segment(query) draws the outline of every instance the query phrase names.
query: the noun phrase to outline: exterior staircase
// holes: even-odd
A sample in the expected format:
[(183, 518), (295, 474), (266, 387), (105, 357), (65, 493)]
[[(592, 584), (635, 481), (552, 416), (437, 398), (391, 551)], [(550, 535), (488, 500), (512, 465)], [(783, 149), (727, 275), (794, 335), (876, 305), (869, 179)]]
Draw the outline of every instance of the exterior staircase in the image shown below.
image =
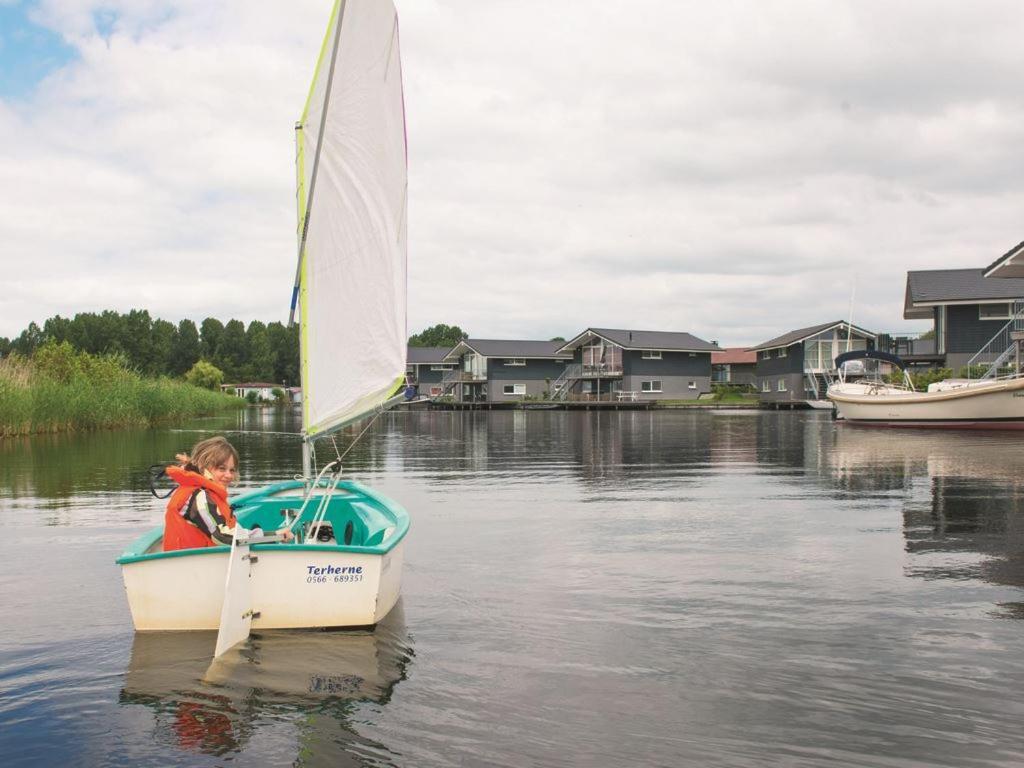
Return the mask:
[(582, 376), (582, 364), (573, 363), (568, 365), (560, 376), (552, 382), (549, 392), (549, 396), (552, 401), (562, 401), (566, 400), (572, 387)]
[[(1021, 343), (1024, 338), (1024, 300), (1013, 301), (1013, 313), (1010, 319), (967, 363), (966, 379), (987, 380), (1003, 377), (1013, 377), (1021, 375)], [(982, 373), (978, 376), (979, 369), (984, 369)]]
[(805, 369), (804, 374), (804, 385), (805, 393), (810, 400), (825, 400), (827, 395), (827, 391), (834, 378), (830, 371), (820, 370)]
[(441, 383), (441, 393), (436, 397), (444, 397), (451, 394), (455, 387), (462, 379), (462, 371), (458, 367), (444, 374)]

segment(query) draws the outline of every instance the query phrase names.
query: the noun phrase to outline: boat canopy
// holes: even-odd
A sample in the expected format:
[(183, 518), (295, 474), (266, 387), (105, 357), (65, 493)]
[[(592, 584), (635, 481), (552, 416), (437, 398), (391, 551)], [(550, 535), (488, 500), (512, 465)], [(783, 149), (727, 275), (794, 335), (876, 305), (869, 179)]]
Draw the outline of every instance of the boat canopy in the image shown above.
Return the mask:
[(869, 349), (867, 350), (854, 350), (838, 355), (835, 359), (835, 365), (837, 369), (847, 362), (854, 360), (872, 359), (887, 362), (897, 366), (904, 371), (907, 367), (906, 362), (896, 355), (882, 351)]

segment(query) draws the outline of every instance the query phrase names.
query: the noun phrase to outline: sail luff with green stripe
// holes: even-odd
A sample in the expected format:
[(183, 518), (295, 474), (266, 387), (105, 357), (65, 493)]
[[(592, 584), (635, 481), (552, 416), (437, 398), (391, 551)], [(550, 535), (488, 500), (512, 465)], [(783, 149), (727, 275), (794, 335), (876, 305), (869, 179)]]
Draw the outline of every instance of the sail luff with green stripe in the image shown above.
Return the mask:
[[(307, 231), (300, 264), (299, 289), (304, 431), (309, 438), (325, 434), (377, 410), (400, 389), (404, 381), (406, 346), (406, 202), (407, 180), (404, 111), (396, 13), (390, 0), (337, 0), (333, 10), (296, 137), (298, 232)], [(334, 78), (329, 74), (334, 56)]]

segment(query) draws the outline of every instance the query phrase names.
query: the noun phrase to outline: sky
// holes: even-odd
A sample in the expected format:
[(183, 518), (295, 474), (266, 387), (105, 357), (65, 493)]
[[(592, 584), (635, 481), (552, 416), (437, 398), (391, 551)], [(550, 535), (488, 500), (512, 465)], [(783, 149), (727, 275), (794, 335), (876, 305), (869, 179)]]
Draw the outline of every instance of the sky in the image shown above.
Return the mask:
[[(875, 332), (925, 330), (929, 325), (901, 319), (907, 270), (983, 267), (1024, 238), (1024, 48), (1024, 9), (1018, 2), (722, 0), (632, 0), (398, 0), (409, 142), (409, 332), (438, 323), (458, 325), (475, 338), (570, 338), (587, 327), (682, 331), (728, 346), (755, 344), (793, 329), (845, 318)], [(163, 0), (0, 0), (0, 335), (10, 336), (57, 313), (143, 308), (164, 319), (286, 320), (295, 265), (294, 134), (330, 12), (331, 0)]]

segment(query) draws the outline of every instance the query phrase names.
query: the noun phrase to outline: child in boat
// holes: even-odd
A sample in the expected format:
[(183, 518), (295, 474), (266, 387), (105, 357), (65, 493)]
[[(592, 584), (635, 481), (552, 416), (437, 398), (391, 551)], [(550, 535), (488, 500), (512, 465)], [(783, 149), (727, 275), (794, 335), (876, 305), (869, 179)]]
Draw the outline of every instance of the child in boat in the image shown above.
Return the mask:
[[(179, 485), (170, 496), (166, 509), (163, 550), (168, 551), (231, 544), (237, 523), (227, 499), (227, 486), (235, 479), (238, 465), (238, 452), (224, 437), (219, 436), (200, 441), (194, 446), (190, 455), (180, 454), (176, 456), (179, 463), (168, 467), (165, 471), (168, 477)], [(293, 538), (291, 531), (285, 528), (277, 532), (285, 542)]]

